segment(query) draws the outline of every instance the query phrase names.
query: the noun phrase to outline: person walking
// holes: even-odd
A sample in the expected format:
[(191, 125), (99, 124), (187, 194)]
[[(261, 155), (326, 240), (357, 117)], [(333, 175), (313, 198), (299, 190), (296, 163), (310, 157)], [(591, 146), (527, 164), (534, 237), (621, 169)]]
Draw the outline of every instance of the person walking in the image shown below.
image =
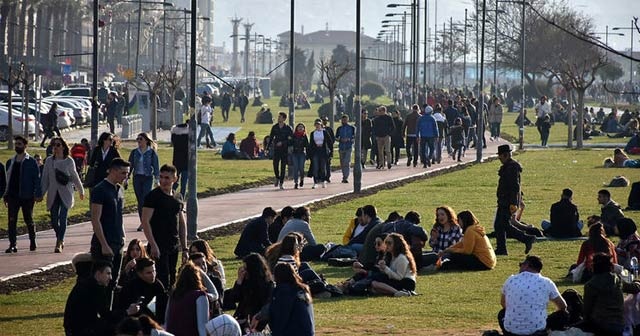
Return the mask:
[(55, 137), (52, 139), (53, 155), (47, 158), (44, 165), (41, 182), (43, 195), (47, 195), (46, 204), (51, 216), (51, 224), (56, 234), (56, 244), (54, 249), (54, 253), (61, 253), (64, 247), (64, 240), (66, 231), (68, 210), (72, 208), (74, 204), (74, 191), (78, 190), (80, 195), (80, 199), (84, 200), (84, 190), (73, 159), (69, 155), (69, 148), (66, 142), (60, 137)]
[(109, 288), (112, 290), (117, 282), (122, 262), (122, 253), (125, 241), (125, 236), (123, 219), (124, 199), (124, 192), (122, 184), (129, 175), (130, 163), (120, 158), (115, 158), (110, 163), (107, 177), (96, 185), (91, 192), (90, 199), (91, 220), (93, 232), (90, 247), (90, 252), (94, 261), (99, 260), (110, 262), (112, 265), (112, 280)]
[(419, 152), (420, 145), (417, 140), (417, 131), (416, 127), (420, 116), (420, 109), (418, 105), (413, 105), (412, 112), (408, 114), (402, 126), (401, 134), (406, 134), (406, 143), (407, 165), (409, 168), (413, 159), (414, 167), (417, 163)]
[(391, 161), (394, 165), (398, 164), (400, 153), (400, 149), (405, 147), (404, 140), (404, 135), (402, 131), (403, 121), (401, 117), (400, 112), (397, 110), (392, 113), (392, 118), (394, 126), (394, 130), (391, 135)]
[[(179, 186), (180, 184), (180, 193), (184, 199), (186, 196), (186, 189), (188, 181), (189, 164), (189, 127), (187, 123), (175, 125), (171, 129), (171, 143), (173, 148), (172, 163), (177, 169), (178, 178), (180, 179)], [(174, 192), (178, 187), (178, 183), (176, 182), (173, 187)]]
[(394, 130), (394, 123), (392, 117), (387, 114), (387, 110), (385, 106), (381, 106), (377, 108), (377, 115), (373, 122), (373, 133), (376, 137), (377, 151), (377, 169), (383, 169), (385, 166), (385, 159), (386, 161), (386, 165), (390, 170), (392, 165), (391, 159), (390, 148), (391, 136)]
[(197, 144), (198, 148), (202, 148), (201, 141), (204, 136), (205, 138), (207, 148), (212, 148), (216, 146), (216, 145), (211, 128), (211, 123), (213, 119), (213, 110), (211, 107), (211, 100), (203, 100), (203, 104), (198, 113), (198, 122), (200, 126), (200, 132), (197, 140)]
[(311, 159), (312, 170), (314, 182), (312, 189), (315, 189), (318, 183), (322, 183), (322, 187), (326, 189), (326, 164), (330, 151), (331, 138), (329, 134), (322, 126), (322, 122), (319, 119), (314, 122), (315, 130), (310, 133), (309, 138), (309, 145), (307, 152)]
[(519, 207), (521, 203), (521, 178), (522, 166), (516, 161), (512, 159), (511, 146), (507, 144), (498, 146), (498, 157), (502, 164), (498, 173), (499, 179), (497, 190), (497, 210), (495, 218), (494, 226), (497, 244), (496, 255), (507, 255), (506, 238), (507, 234), (512, 237), (525, 244), (525, 254), (528, 254), (532, 247), (532, 244), (536, 241), (536, 237), (525, 233), (512, 225), (510, 221), (515, 218)]
[(220, 106), (221, 106), (222, 113), (223, 119), (224, 122), (228, 122), (229, 116), (229, 111), (232, 103), (231, 101), (231, 97), (228, 92), (225, 92), (222, 97)]
[(372, 134), (372, 123), (371, 119), (368, 119), (368, 113), (366, 109), (362, 109), (361, 114), (361, 125), (360, 123), (361, 131), (361, 155), (360, 162), (364, 170), (367, 160), (367, 153), (369, 149), (372, 149), (372, 140), (371, 142)]
[(341, 126), (338, 127), (336, 131), (336, 140), (338, 141), (339, 157), (342, 174), (342, 183), (348, 183), (350, 168), (351, 157), (355, 135), (355, 127), (349, 124), (349, 119), (348, 115), (343, 115), (341, 118)]
[(290, 153), (293, 169), (294, 189), (298, 189), (299, 185), (301, 188), (304, 184), (305, 168), (305, 163), (307, 155), (307, 149), (309, 145), (309, 141), (306, 132), (306, 128), (303, 123), (299, 123), (296, 127), (296, 129), (292, 137), (291, 144), (291, 153)]
[(333, 129), (329, 125), (329, 120), (326, 116), (321, 118), (322, 122), (323, 129), (326, 131), (329, 136), (329, 151), (328, 156), (326, 162), (326, 166), (325, 170), (326, 174), (326, 178), (325, 179), (327, 183), (330, 183), (331, 171), (331, 162), (333, 155), (335, 139), (335, 133)]
[(58, 104), (55, 102), (53, 102), (47, 114), (43, 114), (41, 117), (42, 125), (44, 129), (44, 135), (40, 147), (44, 148), (44, 145), (47, 139), (48, 138), (52, 138), (55, 136), (60, 136), (60, 131), (57, 125), (58, 115), (57, 108)]
[(491, 101), (492, 103), (488, 110), (488, 122), (490, 126), (491, 140), (497, 140), (500, 136), (500, 132), (501, 132), (500, 128), (503, 117), (503, 109), (501, 103), (500, 105), (500, 100), (497, 96), (493, 96)]
[(107, 175), (107, 171), (111, 161), (115, 158), (121, 157), (118, 148), (118, 143), (111, 132), (103, 132), (98, 139), (98, 143), (91, 153), (88, 164), (89, 170), (93, 170), (93, 178), (90, 172), (87, 173), (87, 177), (85, 180), (85, 186), (90, 188), (102, 181)]
[(240, 107), (241, 119), (241, 123), (244, 123), (245, 121), (245, 115), (246, 109), (249, 103), (249, 100), (245, 92), (244, 94), (244, 91), (238, 99), (238, 106)]
[(39, 202), (43, 199), (42, 194), (40, 171), (36, 162), (26, 151), (28, 146), (28, 140), (21, 136), (14, 136), (14, 148), (16, 155), (6, 162), (6, 167), (7, 171), (6, 176), (7, 186), (3, 196), (4, 205), (8, 208), (8, 233), (10, 245), (5, 253), (17, 253), (17, 226), (18, 212), (21, 208), (24, 222), (27, 226), (30, 243), (30, 251), (35, 251), (37, 247), (36, 242), (36, 231), (33, 219), (33, 209), (35, 202)]
[(165, 164), (160, 168), (159, 179), (159, 186), (148, 193), (145, 198), (142, 210), (142, 225), (145, 236), (149, 244), (150, 257), (156, 261), (157, 279), (167, 288), (172, 288), (176, 278), (176, 269), (179, 252), (182, 251), (182, 264), (188, 260), (188, 247), (186, 237), (186, 222), (183, 210), (184, 206), (181, 195), (174, 193), (172, 186), (177, 180), (177, 170), (174, 166)]
[(115, 92), (110, 92), (107, 97), (106, 108), (106, 116), (110, 131), (110, 133), (115, 133), (115, 119), (117, 115), (119, 105), (116, 94)]
[[(129, 161), (131, 164), (131, 169), (129, 175), (133, 175), (133, 184), (137, 202), (137, 208), (140, 220), (142, 218), (142, 207), (145, 197), (152, 189), (154, 185), (154, 180), (159, 182), (159, 160), (157, 155), (155, 142), (151, 139), (147, 133), (139, 133), (136, 139), (138, 147), (130, 152)], [(140, 225), (137, 230), (142, 232), (142, 225)]]
[(279, 112), (278, 117), (278, 122), (272, 126), (270, 134), (271, 143), (273, 144), (273, 167), (275, 178), (274, 186), (284, 190), (283, 182), (284, 181), (286, 165), (288, 161), (288, 147), (291, 141), (293, 135), (293, 131), (291, 127), (285, 123), (288, 115), (284, 112)]
[[(435, 154), (435, 141), (440, 135), (437, 122), (432, 113), (431, 107), (427, 106), (427, 108), (422, 116), (418, 119), (416, 129), (416, 139), (419, 143), (420, 153), (420, 158), (424, 168), (430, 167), (436, 158)], [(414, 160), (413, 166), (416, 167), (418, 160)]]

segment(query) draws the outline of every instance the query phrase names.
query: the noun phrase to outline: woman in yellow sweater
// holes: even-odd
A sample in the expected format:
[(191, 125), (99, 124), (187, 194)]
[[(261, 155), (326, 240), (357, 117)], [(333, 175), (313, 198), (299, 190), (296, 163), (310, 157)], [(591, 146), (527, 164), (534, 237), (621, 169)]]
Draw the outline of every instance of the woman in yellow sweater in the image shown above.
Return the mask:
[(454, 245), (447, 248), (439, 253), (442, 261), (440, 268), (442, 270), (489, 270), (494, 268), (497, 262), (493, 247), (485, 233), (484, 227), (480, 226), (478, 220), (473, 213), (467, 210), (457, 214), (458, 222), (462, 227), (464, 234), (463, 239)]

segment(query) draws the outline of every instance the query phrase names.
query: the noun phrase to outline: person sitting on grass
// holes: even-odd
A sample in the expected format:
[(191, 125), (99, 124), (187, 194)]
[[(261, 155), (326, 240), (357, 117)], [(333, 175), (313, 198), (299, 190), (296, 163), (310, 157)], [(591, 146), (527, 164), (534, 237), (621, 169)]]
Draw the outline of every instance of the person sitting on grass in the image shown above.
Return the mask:
[(581, 277), (581, 282), (584, 283), (590, 279), (593, 273), (593, 258), (596, 253), (605, 253), (611, 255), (615, 264), (617, 264), (617, 257), (614, 244), (610, 240), (606, 238), (604, 228), (601, 223), (596, 223), (590, 226), (589, 231), (588, 239), (582, 243), (577, 261), (576, 266), (584, 262), (585, 264), (583, 273)]
[(126, 310), (111, 310), (111, 294), (110, 283), (112, 279), (112, 265), (109, 261), (98, 260), (93, 263), (91, 270), (91, 275), (87, 278), (79, 279), (69, 294), (64, 311), (64, 319), (63, 326), (67, 335), (112, 335), (114, 326), (125, 317), (137, 314), (141, 307), (136, 303), (131, 304)]
[(624, 267), (630, 270), (630, 261), (632, 257), (640, 258), (640, 236), (637, 231), (637, 226), (633, 219), (629, 218), (624, 218), (617, 221), (616, 226), (616, 231), (620, 239), (615, 249), (618, 263)]
[(399, 219), (394, 221), (385, 223), (381, 232), (388, 233), (393, 233), (393, 232), (401, 234), (409, 246), (415, 261), (418, 269), (422, 267), (422, 250), (428, 240), (428, 235), (424, 228), (419, 225), (421, 222), (421, 215), (415, 211), (408, 211), (404, 218), (398, 214)]
[(454, 269), (469, 270), (490, 270), (495, 268), (497, 261), (495, 253), (491, 243), (485, 233), (484, 227), (480, 225), (478, 220), (472, 212), (467, 210), (458, 214), (457, 219), (461, 225), (464, 235), (462, 239), (457, 243), (445, 249), (437, 254), (443, 259), (439, 270), (450, 270)]
[(276, 284), (269, 307), (269, 325), (273, 336), (285, 336), (289, 335), (310, 336), (315, 335), (315, 328), (314, 315), (311, 295), (309, 287), (304, 284), (291, 265), (287, 263), (279, 263), (274, 270), (274, 276)]
[(582, 237), (582, 232), (583, 224), (579, 219), (579, 214), (577, 206), (572, 201), (573, 190), (566, 188), (562, 192), (560, 201), (557, 202), (552, 205), (550, 211), (550, 221), (543, 220), (541, 226), (546, 236), (558, 238), (565, 238)]
[(240, 159), (249, 159), (243, 152), (236, 148), (236, 141), (234, 133), (229, 133), (223, 146), (221, 153), (222, 158), (227, 160)]
[(439, 259), (438, 253), (459, 242), (462, 238), (463, 232), (457, 221), (454, 210), (448, 206), (441, 206), (436, 209), (436, 221), (431, 230), (430, 235), (429, 244), (433, 251), (426, 253), (422, 256), (421, 266), (426, 266), (435, 265)]
[(234, 253), (239, 259), (251, 253), (256, 253), (264, 255), (265, 249), (271, 244), (268, 233), (268, 228), (273, 222), (277, 214), (275, 210), (269, 206), (263, 209), (261, 217), (254, 219), (247, 224), (243, 230), (236, 246)]
[(244, 155), (250, 159), (258, 159), (259, 157), (260, 148), (256, 139), (256, 135), (254, 131), (250, 131), (245, 139), (241, 141), (239, 149)]
[[(149, 258), (141, 258), (137, 260), (135, 268), (135, 277), (122, 287), (115, 299), (114, 308), (123, 310), (131, 304), (136, 303), (141, 305), (140, 312), (152, 316), (155, 320), (163, 322), (167, 299), (167, 293), (163, 284), (157, 279), (156, 274), (155, 262)], [(155, 313), (148, 308), (149, 303), (155, 298), (157, 309)]]
[(201, 279), (201, 273), (193, 263), (187, 262), (181, 268), (169, 299), (168, 306), (166, 310), (166, 330), (176, 336), (183, 335), (207, 336), (205, 326), (209, 318), (209, 298)]
[(136, 260), (140, 258), (147, 258), (147, 253), (145, 247), (141, 240), (137, 239), (130, 240), (130, 242), (123, 258), (122, 265), (122, 269), (118, 281), (118, 285), (123, 286), (129, 281), (137, 276), (135, 271), (136, 265)]
[(362, 218), (363, 212), (362, 208), (358, 208), (355, 213), (355, 217), (351, 219), (350, 223), (345, 232), (343, 238), (342, 245), (351, 249), (358, 253), (362, 251), (366, 237), (372, 227), (371, 223), (364, 222)]
[(310, 210), (306, 207), (298, 207), (293, 214), (293, 218), (286, 223), (280, 232), (277, 240), (280, 241), (291, 232), (300, 232), (304, 237), (306, 243), (302, 249), (301, 254), (302, 260), (308, 261), (313, 260), (317, 260), (325, 251), (325, 246), (322, 244), (318, 244), (310, 226)]
[(377, 265), (381, 272), (389, 278), (382, 280), (374, 280), (371, 285), (371, 288), (374, 293), (399, 297), (412, 295), (411, 292), (415, 290), (416, 282), (417, 270), (415, 262), (407, 244), (402, 235), (395, 233), (390, 233), (385, 240), (386, 252), (391, 255), (391, 261), (387, 264), (385, 260), (380, 260)]
[(224, 267), (221, 260), (217, 258), (213, 250), (207, 241), (199, 239), (192, 242), (189, 248), (189, 254), (191, 254), (199, 252), (204, 254), (206, 259), (207, 267), (207, 274), (210, 278), (214, 277), (219, 278), (221, 283), (223, 287), (226, 286), (226, 278), (225, 274)]

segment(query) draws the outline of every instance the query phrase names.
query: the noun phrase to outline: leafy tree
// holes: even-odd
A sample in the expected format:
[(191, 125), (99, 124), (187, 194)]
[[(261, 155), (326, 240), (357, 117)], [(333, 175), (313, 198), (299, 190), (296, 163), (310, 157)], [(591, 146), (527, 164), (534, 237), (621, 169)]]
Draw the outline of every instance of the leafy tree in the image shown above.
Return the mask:
[(603, 81), (615, 81), (622, 77), (624, 73), (620, 64), (612, 61), (613, 62), (609, 62), (599, 69), (598, 74)]
[(380, 84), (375, 82), (367, 82), (362, 85), (361, 89), (361, 93), (364, 95), (368, 95), (372, 101), (379, 97), (384, 95), (385, 93), (384, 87)]

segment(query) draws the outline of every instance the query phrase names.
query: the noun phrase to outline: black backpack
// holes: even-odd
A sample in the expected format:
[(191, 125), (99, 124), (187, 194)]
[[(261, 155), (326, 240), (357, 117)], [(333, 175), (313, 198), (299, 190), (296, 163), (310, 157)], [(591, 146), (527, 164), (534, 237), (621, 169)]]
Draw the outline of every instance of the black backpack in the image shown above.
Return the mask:
[(640, 182), (633, 182), (631, 186), (631, 190), (628, 199), (628, 210), (640, 210)]

